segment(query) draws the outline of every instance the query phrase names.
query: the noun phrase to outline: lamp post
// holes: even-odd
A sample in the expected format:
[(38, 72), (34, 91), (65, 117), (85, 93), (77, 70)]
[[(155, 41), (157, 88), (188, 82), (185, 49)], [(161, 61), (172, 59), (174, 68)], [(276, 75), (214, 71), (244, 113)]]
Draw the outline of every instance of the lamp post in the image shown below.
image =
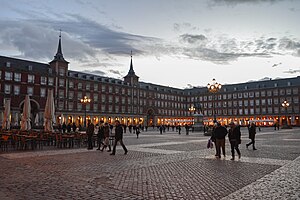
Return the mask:
[(286, 108), (285, 109), (285, 113), (286, 117), (285, 115), (286, 120), (286, 124), (284, 125), (288, 126), (287, 112), (287, 109), (289, 106), (290, 105), (287, 100), (284, 100), (282, 104), (282, 107)]
[(80, 101), (83, 105), (84, 103), (85, 109), (85, 114), (84, 123), (84, 127), (86, 127), (86, 104), (91, 102), (91, 99), (86, 96), (85, 96), (81, 99), (80, 100)]
[(215, 94), (220, 90), (222, 86), (221, 84), (216, 82), (215, 78), (213, 78), (212, 81), (211, 85), (209, 82), (207, 85), (208, 91), (211, 93), (213, 93), (213, 102), (212, 104), (213, 108), (214, 124), (217, 121), (216, 118), (215, 105), (214, 107), (215, 99)]
[(192, 115), (195, 111), (196, 109), (194, 106), (194, 105), (193, 105), (188, 109), (190, 113), (191, 111)]

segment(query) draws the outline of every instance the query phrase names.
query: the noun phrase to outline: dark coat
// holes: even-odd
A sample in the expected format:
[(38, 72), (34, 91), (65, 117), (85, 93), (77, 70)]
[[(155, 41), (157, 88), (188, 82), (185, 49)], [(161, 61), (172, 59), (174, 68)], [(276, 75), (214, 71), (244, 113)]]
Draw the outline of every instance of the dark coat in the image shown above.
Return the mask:
[(116, 126), (115, 129), (115, 137), (116, 141), (124, 139), (123, 138), (123, 129), (121, 125), (120, 124)]
[(235, 141), (239, 143), (240, 145), (241, 141), (241, 133), (239, 128), (237, 127), (232, 127), (234, 128), (230, 128), (229, 131), (228, 138), (229, 136), (229, 141), (231, 142), (235, 142)]
[(88, 125), (86, 132), (89, 137), (92, 137), (94, 133), (94, 125), (91, 123), (89, 124)]
[(97, 135), (99, 139), (103, 139), (104, 137), (104, 126), (100, 126), (98, 130), (98, 135)]
[(226, 136), (228, 132), (226, 128), (223, 126), (219, 126), (215, 127), (215, 128), (212, 134), (214, 140), (215, 139), (225, 139), (225, 135)]
[(249, 130), (249, 139), (253, 139), (251, 140), (255, 139), (256, 129), (256, 127), (254, 126), (250, 126), (248, 130)]

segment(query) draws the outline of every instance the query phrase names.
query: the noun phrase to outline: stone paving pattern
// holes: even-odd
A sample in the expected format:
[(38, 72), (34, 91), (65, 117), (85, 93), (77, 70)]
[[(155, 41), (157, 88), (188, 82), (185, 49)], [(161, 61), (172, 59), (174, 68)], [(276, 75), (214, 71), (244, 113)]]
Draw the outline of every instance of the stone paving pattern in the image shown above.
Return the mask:
[(77, 149), (38, 150), (22, 152), (0, 153), (0, 200), (47, 199), (227, 199), (300, 199), (300, 129), (284, 130), (275, 131), (270, 128), (263, 128), (261, 132), (258, 132), (256, 145), (257, 151), (246, 149), (245, 144), (249, 142), (247, 130), (242, 128), (242, 143), (240, 147), (242, 155), (241, 160), (231, 161), (230, 150), (228, 140), (226, 144), (226, 157), (219, 159), (214, 158), (215, 149), (206, 149), (208, 137), (196, 132), (189, 135), (167, 132), (161, 135), (155, 130), (141, 133), (138, 140), (134, 134), (125, 133), (124, 141), (129, 151), (127, 155), (123, 154), (122, 148), (118, 145), (116, 156), (110, 156), (108, 152), (100, 152), (95, 150)]

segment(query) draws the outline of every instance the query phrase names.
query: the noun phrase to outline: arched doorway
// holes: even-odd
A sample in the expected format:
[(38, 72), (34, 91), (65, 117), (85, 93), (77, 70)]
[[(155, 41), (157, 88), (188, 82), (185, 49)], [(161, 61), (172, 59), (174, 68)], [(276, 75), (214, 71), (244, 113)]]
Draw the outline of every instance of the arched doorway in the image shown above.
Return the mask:
[(147, 126), (151, 126), (155, 125), (154, 122), (154, 110), (153, 109), (149, 109), (147, 112), (147, 116), (146, 121)]

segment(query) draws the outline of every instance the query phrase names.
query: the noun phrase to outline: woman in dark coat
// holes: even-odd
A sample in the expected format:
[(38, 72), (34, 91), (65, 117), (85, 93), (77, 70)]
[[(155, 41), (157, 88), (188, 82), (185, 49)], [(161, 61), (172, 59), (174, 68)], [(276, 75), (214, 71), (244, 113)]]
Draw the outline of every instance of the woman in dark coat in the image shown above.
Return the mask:
[(228, 135), (231, 147), (231, 150), (232, 156), (231, 160), (234, 160), (235, 158), (235, 150), (237, 151), (239, 159), (240, 157), (241, 159), (241, 154), (239, 149), (239, 145), (241, 142), (241, 133), (239, 127), (236, 126), (234, 122), (232, 122), (228, 125), (230, 125), (229, 133)]
[(251, 142), (247, 144), (246, 145), (247, 149), (252, 143), (253, 149), (253, 150), (257, 150), (255, 147), (255, 142), (256, 128), (255, 123), (254, 125), (253, 121), (249, 127), (248, 132), (249, 130), (249, 139), (251, 139)]

